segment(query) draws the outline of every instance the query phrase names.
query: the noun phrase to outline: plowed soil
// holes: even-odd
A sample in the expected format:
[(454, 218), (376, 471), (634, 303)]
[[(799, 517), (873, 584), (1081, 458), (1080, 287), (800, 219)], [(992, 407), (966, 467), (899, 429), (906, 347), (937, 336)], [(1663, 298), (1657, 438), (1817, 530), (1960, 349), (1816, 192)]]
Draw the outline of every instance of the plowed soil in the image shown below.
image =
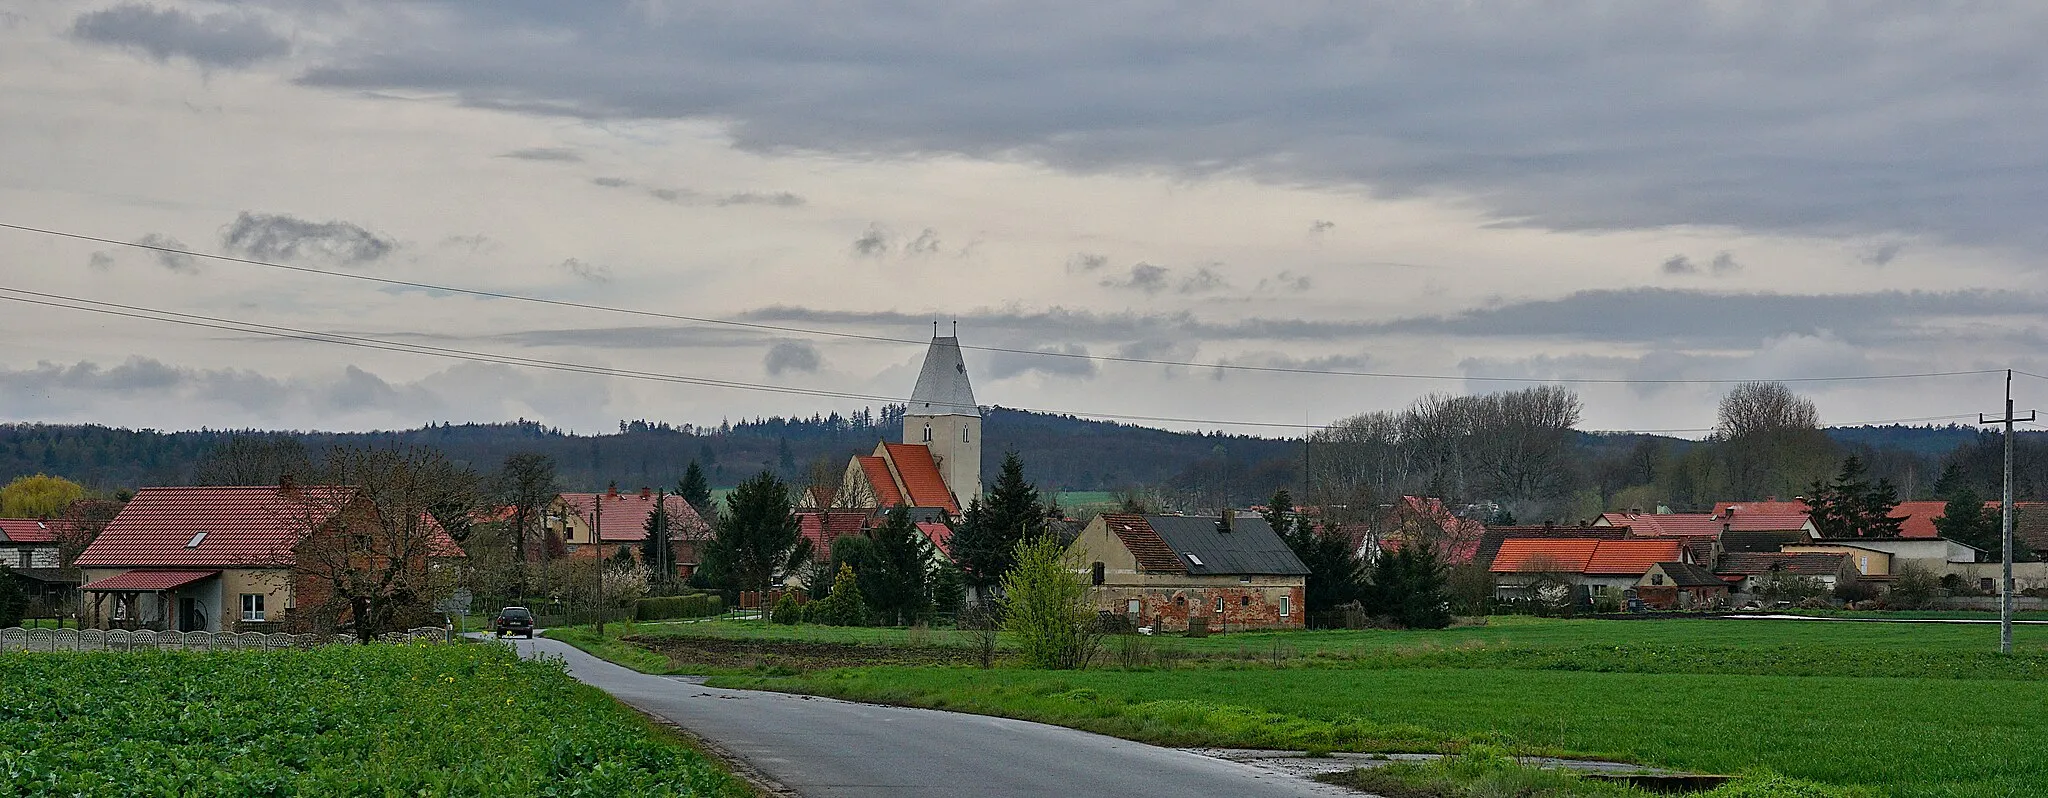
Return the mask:
[(678, 665), (697, 665), (724, 668), (779, 667), (802, 670), (884, 665), (940, 665), (973, 664), (977, 661), (973, 652), (965, 649), (937, 646), (877, 646), (841, 643), (786, 641), (755, 641), (708, 637), (628, 636), (624, 640), (667, 656)]

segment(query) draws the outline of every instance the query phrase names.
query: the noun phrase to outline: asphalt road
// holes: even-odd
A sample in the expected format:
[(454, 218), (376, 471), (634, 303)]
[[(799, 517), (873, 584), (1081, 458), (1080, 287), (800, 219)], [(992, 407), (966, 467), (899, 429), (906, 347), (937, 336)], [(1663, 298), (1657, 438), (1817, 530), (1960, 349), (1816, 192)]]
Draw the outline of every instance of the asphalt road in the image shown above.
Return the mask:
[(823, 698), (711, 688), (689, 678), (650, 676), (600, 660), (557, 640), (511, 640), (523, 655), (542, 653), (565, 658), (573, 675), (639, 708), (672, 721), (713, 742), (795, 792), (815, 798), (850, 796), (964, 796), (1088, 798), (1186, 798), (1190, 796), (1359, 796), (1352, 792), (1226, 760), (1043, 724), (950, 712), (871, 705)]

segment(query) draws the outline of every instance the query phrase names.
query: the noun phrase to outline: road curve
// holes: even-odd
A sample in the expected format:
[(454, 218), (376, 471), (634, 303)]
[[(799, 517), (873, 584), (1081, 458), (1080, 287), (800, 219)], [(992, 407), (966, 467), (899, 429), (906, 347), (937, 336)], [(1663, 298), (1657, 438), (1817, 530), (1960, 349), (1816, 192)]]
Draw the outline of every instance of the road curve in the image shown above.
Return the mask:
[(572, 675), (638, 708), (688, 728), (799, 794), (813, 798), (920, 796), (1183, 798), (1190, 796), (1359, 796), (1354, 792), (1215, 758), (1045, 724), (951, 712), (872, 705), (825, 698), (705, 687), (698, 679), (646, 675), (594, 657), (558, 640), (513, 641), (523, 656), (543, 654), (564, 658)]

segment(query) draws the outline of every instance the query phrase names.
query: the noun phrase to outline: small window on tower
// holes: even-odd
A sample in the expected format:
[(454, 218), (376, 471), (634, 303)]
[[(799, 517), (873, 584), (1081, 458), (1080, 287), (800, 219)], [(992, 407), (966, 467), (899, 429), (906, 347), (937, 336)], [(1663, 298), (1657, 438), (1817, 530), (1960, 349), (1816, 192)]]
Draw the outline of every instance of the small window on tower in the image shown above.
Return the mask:
[(963, 426), (962, 429), (962, 442), (966, 443), (970, 442), (969, 437), (969, 431), (967, 427)]
[(923, 432), (923, 442), (930, 443), (933, 439), (932, 429), (929, 423), (924, 425)]

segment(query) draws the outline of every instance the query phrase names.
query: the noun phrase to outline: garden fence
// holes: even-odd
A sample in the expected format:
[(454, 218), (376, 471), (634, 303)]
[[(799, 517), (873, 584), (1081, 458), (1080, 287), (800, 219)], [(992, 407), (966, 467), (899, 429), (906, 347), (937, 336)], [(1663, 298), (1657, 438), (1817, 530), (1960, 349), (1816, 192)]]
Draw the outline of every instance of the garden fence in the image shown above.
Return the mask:
[[(352, 635), (262, 633), (101, 630), (84, 630), (11, 627), (0, 630), (0, 652), (70, 652), (169, 650), (203, 651), (304, 649), (324, 645), (353, 644), (359, 641)], [(446, 630), (438, 627), (420, 627), (411, 630), (385, 633), (377, 638), (378, 642), (394, 643), (427, 642), (445, 643), (450, 639)]]

